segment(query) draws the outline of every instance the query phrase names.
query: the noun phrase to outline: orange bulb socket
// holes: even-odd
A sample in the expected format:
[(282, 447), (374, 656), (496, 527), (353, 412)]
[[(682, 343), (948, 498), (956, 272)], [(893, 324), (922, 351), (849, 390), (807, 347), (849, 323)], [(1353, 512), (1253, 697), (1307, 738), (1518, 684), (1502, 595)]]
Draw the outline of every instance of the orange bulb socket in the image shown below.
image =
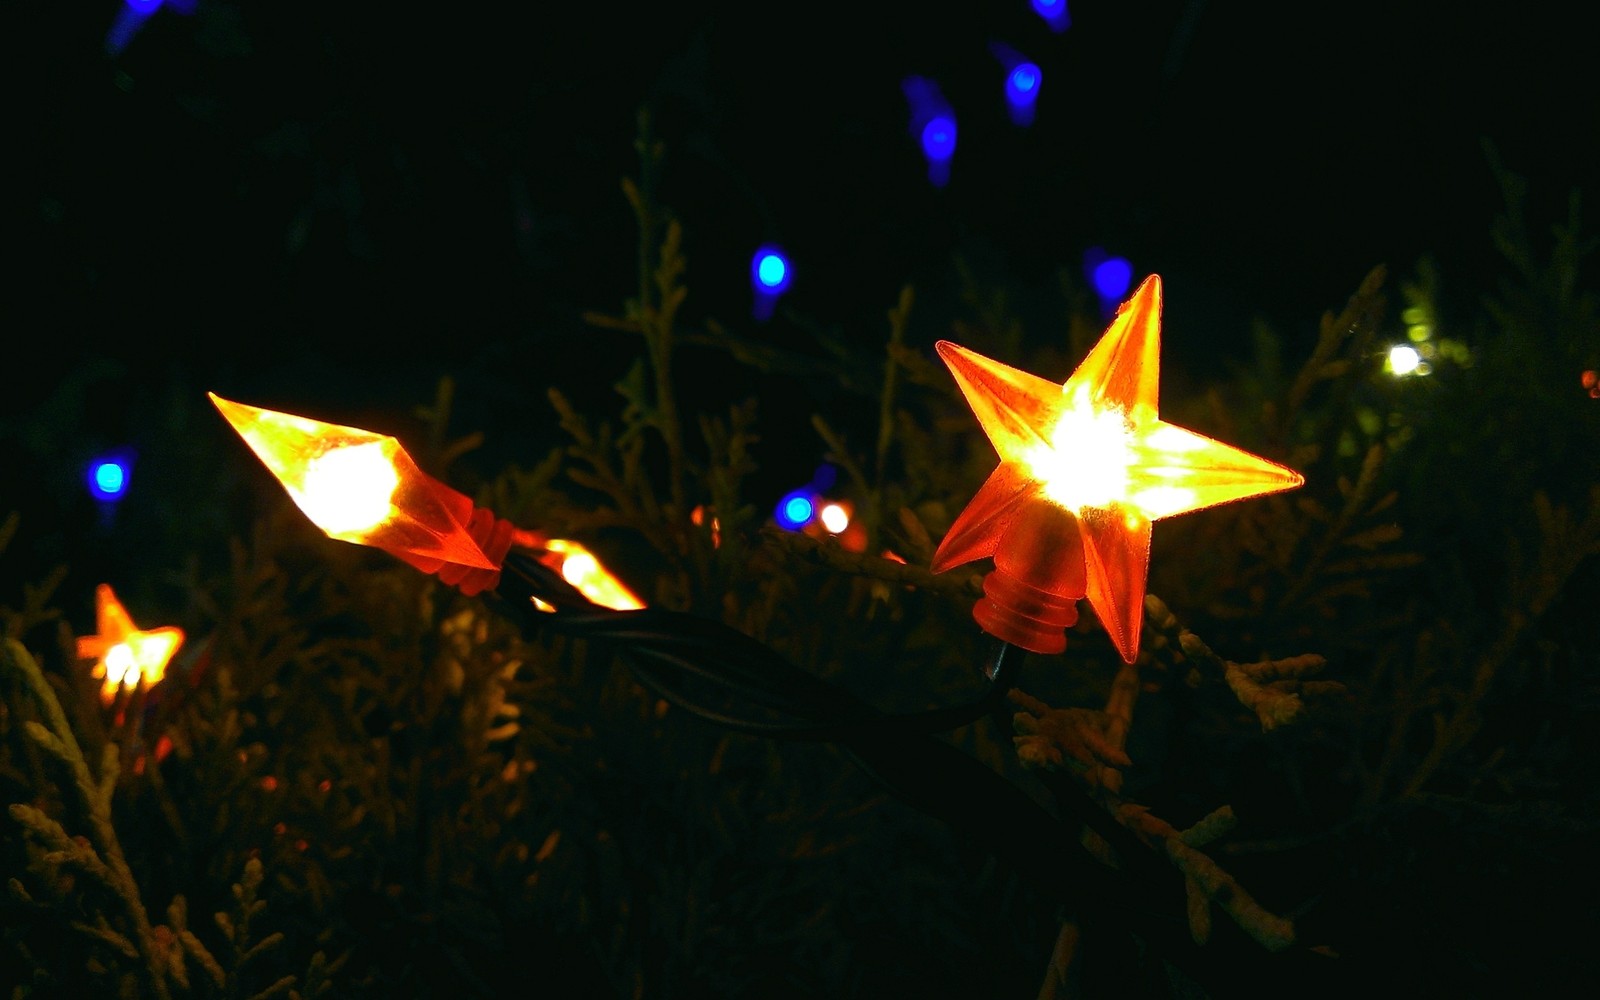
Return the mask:
[(985, 596), (974, 604), (973, 617), (986, 632), (1010, 644), (1040, 654), (1060, 653), (1066, 646), (1065, 630), (1078, 620), (1077, 602), (1088, 594), (1084, 545), (1077, 516), (1071, 511), (1039, 496), (1022, 504), (1015, 517), (1002, 533), (994, 556), (995, 569), (986, 576), (983, 584)]
[[(510, 522), (498, 518), (489, 510), (475, 507), (466, 525), (469, 535), (490, 561), (502, 565), (517, 530)], [(491, 570), (447, 562), (436, 574), (442, 582), (455, 587), (465, 596), (472, 597), (497, 585), (501, 574), (499, 569)]]
[(512, 544), (527, 534), (489, 510), (475, 506), (467, 496), (430, 477), (425, 477), (428, 486), (452, 517), (460, 524), (487, 560), (496, 566), (492, 569), (472, 566), (431, 557), (421, 556), (399, 549), (389, 550), (395, 555), (422, 571), (438, 577), (443, 583), (455, 587), (465, 596), (471, 597), (497, 586), (501, 573), (500, 568)]

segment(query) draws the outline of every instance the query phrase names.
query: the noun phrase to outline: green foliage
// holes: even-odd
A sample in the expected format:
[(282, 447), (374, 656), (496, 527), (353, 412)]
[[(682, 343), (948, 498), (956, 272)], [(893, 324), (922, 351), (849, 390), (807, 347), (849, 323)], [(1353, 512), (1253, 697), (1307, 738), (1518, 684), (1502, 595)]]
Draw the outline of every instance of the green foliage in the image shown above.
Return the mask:
[[(777, 743), (725, 732), (655, 699), (598, 645), (521, 633), (514, 623), (378, 552), (322, 539), (281, 496), (213, 571), (191, 562), (182, 575), (190, 646), (165, 682), (103, 704), (55, 606), (61, 575), (25, 584), (0, 612), (0, 777), (10, 821), (0, 856), (8, 881), (0, 970), (20, 996), (346, 997), (566, 995), (723, 996), (1034, 995), (1066, 901), (892, 797), (829, 745)], [(1447, 276), (1420, 262), (1397, 321), (1387, 317), (1388, 272), (1375, 268), (1294, 365), (1274, 331), (1258, 328), (1256, 356), (1201, 392), (1165, 400), (1163, 417), (1283, 461), (1306, 474), (1304, 489), (1197, 513), (1157, 527), (1144, 657), (1126, 669), (1087, 612), (1064, 655), (1029, 665), (1016, 734), (985, 719), (949, 740), (1046, 801), (1045, 773), (1069, 776), (1182, 871), (1195, 940), (1211, 940), (1216, 912), (1270, 950), (1317, 943), (1353, 957), (1388, 952), (1382, 936), (1435, 920), (1453, 931), (1412, 945), (1419, 963), (1464, 962), (1496, 934), (1516, 941), (1527, 900), (1512, 883), (1519, 863), (1547, 878), (1598, 825), (1596, 785), (1575, 767), (1600, 700), (1591, 622), (1600, 538), (1600, 406), (1578, 391), (1576, 371), (1600, 357), (1595, 299), (1581, 290), (1577, 203), (1545, 251), (1529, 235), (1515, 178), (1504, 175), (1508, 210), (1494, 232), (1511, 274), (1470, 323), (1440, 304)], [(796, 316), (814, 351), (689, 315), (684, 228), (658, 199), (661, 147), (641, 120), (639, 177), (623, 186), (638, 223), (638, 292), (618, 314), (589, 316), (597, 335), (633, 339), (639, 361), (619, 383), (614, 413), (580, 413), (559, 384), (546, 387), (565, 445), (477, 484), (478, 501), (511, 521), (588, 544), (653, 604), (724, 621), (889, 711), (948, 705), (972, 696), (988, 646), (969, 618), (979, 572), (928, 573), (934, 543), (993, 466), (993, 453), (918, 330), (914, 290), (904, 289), (872, 336), (847, 336)], [(685, 347), (716, 352), (762, 376), (829, 378), (862, 418), (814, 414), (811, 448), (837, 464), (866, 539), (861, 546), (773, 530), (749, 490), (761, 447), (759, 399), (687, 413), (673, 361)], [(964, 315), (936, 319), (967, 346), (1061, 379), (1099, 331), (1083, 294), (1063, 279), (1066, 342), (1035, 350), (1007, 294), (962, 265)], [(1401, 860), (1426, 849), (1436, 867), (1503, 866), (1480, 929), (1443, 919), (1467, 890), (1429, 894)], [(485, 436), (451, 437), (452, 383), (442, 380), (416, 454), (441, 478)], [(1399, 380), (1383, 370), (1389, 342), (1435, 344), (1429, 375)], [(1050, 964), (1054, 976), (1073, 962), (1065, 933)], [(23, 525), (0, 526), (0, 554)]]

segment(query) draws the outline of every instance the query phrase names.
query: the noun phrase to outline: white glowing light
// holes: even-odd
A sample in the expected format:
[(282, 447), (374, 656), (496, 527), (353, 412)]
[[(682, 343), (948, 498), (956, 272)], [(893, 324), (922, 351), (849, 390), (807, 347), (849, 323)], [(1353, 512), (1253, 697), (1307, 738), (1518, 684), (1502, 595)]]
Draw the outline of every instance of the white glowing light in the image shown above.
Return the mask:
[[(1210, 443), (1207, 439), (1174, 425), (1161, 425), (1144, 436), (1145, 447), (1152, 451), (1169, 454), (1184, 454), (1204, 451)], [(1175, 477), (1186, 472), (1181, 473), (1177, 470), (1162, 470), (1157, 474), (1169, 474)]]
[(849, 526), (850, 520), (848, 511), (838, 503), (830, 503), (823, 506), (819, 512), (818, 517), (823, 527), (832, 534), (838, 534), (842, 532)]
[(1128, 491), (1128, 469), (1132, 459), (1132, 425), (1125, 412), (1117, 408), (1096, 408), (1085, 395), (1081, 394), (1061, 414), (1051, 432), (1049, 444), (1035, 447), (1026, 454), (1025, 459), (1035, 477), (1044, 484), (1045, 496), (1071, 510), (1106, 506), (1113, 501), (1125, 499)]
[[(1157, 519), (1193, 509), (1197, 501), (1197, 496), (1194, 490), (1186, 487), (1168, 485), (1148, 487), (1138, 491), (1128, 498), (1129, 502), (1149, 519)], [(1170, 470), (1153, 470), (1160, 474)]]
[(1414, 373), (1421, 374), (1426, 372), (1419, 370), (1422, 364), (1422, 360), (1418, 351), (1408, 344), (1398, 344), (1391, 347), (1388, 354), (1388, 368), (1395, 376), (1402, 376)]
[(298, 504), (311, 520), (331, 535), (363, 533), (381, 525), (393, 515), (392, 497), (399, 485), (398, 474), (381, 441), (334, 448), (312, 459), (306, 464), (302, 489), (296, 497)]
[(585, 551), (569, 553), (562, 563), (561, 572), (564, 579), (575, 586), (580, 586), (586, 583), (601, 570), (598, 561), (592, 554)]
[(106, 650), (95, 672), (95, 676), (104, 678), (102, 699), (109, 701), (120, 687), (131, 689), (142, 679), (150, 686), (162, 680), (166, 666), (181, 641), (181, 636), (169, 630), (158, 630), (151, 632), (137, 632)]
[(127, 641), (116, 645), (106, 652), (103, 660), (106, 673), (106, 687), (113, 690), (126, 682), (131, 687), (136, 682), (140, 672), (134, 652)]

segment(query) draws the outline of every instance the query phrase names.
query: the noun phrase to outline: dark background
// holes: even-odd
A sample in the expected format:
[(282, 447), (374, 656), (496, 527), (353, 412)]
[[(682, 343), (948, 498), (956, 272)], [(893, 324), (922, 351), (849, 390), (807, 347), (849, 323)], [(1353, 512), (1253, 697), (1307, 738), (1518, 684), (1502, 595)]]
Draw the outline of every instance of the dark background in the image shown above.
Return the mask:
[[(0, 557), (0, 607), (26, 603), (25, 585), (70, 567), (49, 601), (87, 635), (96, 583), (110, 582), (143, 626), (196, 620), (207, 581), (225, 578), (230, 538), (272, 521), (254, 516), (284, 496), (205, 400), (205, 392), (397, 434), (421, 452), (420, 407), (447, 374), (457, 383), (452, 435), (483, 431), (484, 445), (448, 477), (539, 459), (560, 438), (545, 390), (558, 385), (595, 418), (617, 413), (612, 385), (640, 351), (636, 337), (584, 322), (586, 310), (617, 313), (637, 290), (635, 228), (619, 182), (636, 171), (635, 114), (648, 105), (667, 155), (658, 193), (685, 225), (689, 331), (712, 319), (753, 340), (818, 354), (817, 327), (853, 348), (874, 382), (890, 307), (906, 283), (918, 293), (907, 338), (924, 351), (975, 310), (961, 298), (958, 258), (986, 285), (1005, 290), (1032, 347), (1064, 349), (1068, 315), (1061, 274), (1080, 284), (1084, 251), (1099, 246), (1166, 280), (1163, 403), (1170, 413), (1246, 359), (1258, 319), (1279, 333), (1288, 365), (1302, 359), (1325, 310), (1338, 310), (1373, 266), (1390, 266), (1388, 334), (1401, 335), (1396, 288), (1428, 253), (1439, 262), (1440, 337), (1460, 339), (1502, 270), (1490, 231), (1502, 203), (1485, 144), (1529, 184), (1529, 227), (1541, 235), (1565, 216), (1569, 192), (1600, 187), (1593, 36), (1553, 4), (1074, 2), (1071, 30), (1053, 35), (1021, 0), (966, 4), (446, 6), (212, 2), (157, 12), (119, 55), (103, 45), (120, 3), (29, 3), (8, 7), (0, 47), (10, 182), (4, 190), (3, 351), (0, 355), (0, 519), (20, 511), (20, 530)], [(1318, 917), (1370, 953), (1394, 956), (1422, 981), (1589, 981), (1595, 747), (1594, 560), (1520, 634), (1527, 648), (1497, 676), (1477, 739), (1429, 787), (1489, 807), (1477, 818), (1413, 800), (1293, 854), (1290, 879), (1241, 879), (1296, 898), (1301, 885), (1328, 886)], [(1419, 444), (1393, 465), (1406, 546), (1429, 557), (1414, 573), (1374, 574), (1381, 589), (1305, 646), (1390, 671), (1364, 695), (1375, 720), (1409, 723), (1417, 745), (1382, 750), (1396, 792), (1436, 710), (1460, 694), (1447, 667), (1469, 670), (1528, 592), (1527, 566), (1556, 535), (1528, 502), (1544, 488), (1570, 508), (1593, 481), (1594, 430), (1571, 368), (1596, 368), (1588, 307), (1553, 317), (1549, 358), (1538, 350), (1546, 316), (1537, 298), (1455, 379), (1369, 382), (1376, 411), (1406, 412)], [(709, 410), (750, 393), (761, 398), (758, 503), (805, 481), (825, 450), (807, 420), (814, 411), (863, 441), (876, 407), (825, 379), (761, 378), (693, 348), (679, 359), (685, 410)], [(1197, 730), (1170, 756), (1152, 805), (1255, 804), (1258, 830), (1298, 809), (1276, 753)], [(961, 123), (949, 186), (928, 185), (900, 87), (912, 73), (936, 80)], [(1031, 129), (1007, 120), (991, 42), (1010, 44), (1043, 66), (1043, 96)], [(791, 251), (797, 279), (771, 323), (750, 319), (749, 253), (768, 239)], [(81, 476), (90, 457), (114, 447), (136, 455), (129, 497), (115, 508), (91, 502)], [(1314, 820), (1344, 811), (1353, 779), (1309, 736)], [(595, 727), (606, 750), (630, 738), (651, 764), (672, 762), (648, 731)], [(1302, 495), (1335, 504), (1331, 458)], [(577, 796), (636, 798), (626, 776)]]
[[(919, 292), (911, 336), (926, 348), (962, 313), (951, 263), (958, 253), (985, 279), (1008, 285), (1035, 343), (1060, 343), (1065, 331), (1058, 276), (1098, 245), (1167, 281), (1166, 362), (1204, 378), (1244, 352), (1256, 318), (1300, 346), (1376, 263), (1404, 276), (1425, 252), (1438, 258), (1446, 294), (1472, 305), (1498, 272), (1489, 230), (1500, 201), (1483, 142), (1529, 182), (1535, 225), (1559, 221), (1572, 188), (1594, 189), (1597, 157), (1591, 39), (1554, 6), (1357, 1), (1317, 7), (1230, 2), (1073, 3), (1071, 29), (1053, 34), (1023, 0), (977, 4), (713, 4), (427, 7), (290, 3), (237, 5), (201, 0), (190, 15), (162, 8), (116, 56), (103, 44), (119, 3), (13, 5), (4, 32), (12, 182), (7, 188), (6, 389), (0, 396), (0, 509), (22, 509), (34, 528), (36, 562), (80, 556), (76, 530), (96, 515), (75, 483), (92, 450), (128, 442), (151, 456), (161, 435), (226, 433), (204, 406), (203, 391), (393, 432), (445, 374), (457, 379), (458, 430), (485, 430), (488, 459), (535, 458), (554, 433), (545, 387), (603, 406), (636, 344), (583, 323), (583, 310), (617, 311), (636, 288), (634, 226), (618, 182), (636, 172), (635, 113), (648, 104), (667, 153), (659, 195), (686, 225), (690, 327), (707, 319), (805, 351), (802, 317), (867, 346), (886, 336), (883, 314), (907, 282)], [(775, 494), (807, 472), (821, 451), (805, 420), (835, 403), (824, 387), (717, 379), (704, 396), (759, 389), (767, 431), (761, 487)], [(911, 73), (934, 78), (958, 115), (960, 138), (948, 187), (928, 184), (900, 84)], [(797, 276), (779, 317), (759, 328), (749, 318), (748, 255), (766, 239), (789, 249)], [(995, 41), (1033, 57), (1045, 74), (1036, 122), (1021, 130), (1004, 113)], [(111, 537), (93, 545), (99, 572), (121, 571)], [(725, 375), (714, 360), (689, 358), (683, 372), (692, 399), (695, 373)], [(137, 475), (205, 481), (204, 470), (161, 471), (152, 458)]]

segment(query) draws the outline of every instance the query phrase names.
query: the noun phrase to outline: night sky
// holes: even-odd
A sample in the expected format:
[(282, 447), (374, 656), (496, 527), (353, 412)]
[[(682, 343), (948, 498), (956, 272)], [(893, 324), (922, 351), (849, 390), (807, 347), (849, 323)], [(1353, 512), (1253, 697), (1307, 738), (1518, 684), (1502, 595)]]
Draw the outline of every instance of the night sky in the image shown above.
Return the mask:
[[(1403, 277), (1425, 251), (1439, 259), (1445, 290), (1473, 303), (1498, 272), (1489, 230), (1499, 204), (1483, 141), (1530, 182), (1530, 216), (1539, 228), (1561, 219), (1572, 187), (1599, 188), (1593, 42), (1552, 5), (1351, 2), (1316, 6), (1227, 2), (1071, 3), (1071, 28), (1053, 33), (1023, 0), (975, 4), (709, 4), (437, 7), (288, 3), (161, 8), (116, 56), (104, 44), (121, 2), (30, 4), (7, 13), (10, 157), (23, 178), (8, 185), (7, 393), (0, 405), (0, 437), (50, 479), (87, 444), (148, 431), (165, 392), (222, 394), (367, 426), (426, 401), (443, 374), (458, 379), (462, 431), (486, 429), (492, 447), (534, 458), (550, 384), (602, 401), (636, 345), (582, 323), (583, 310), (617, 311), (635, 287), (633, 223), (618, 182), (635, 171), (635, 112), (648, 103), (667, 153), (659, 194), (686, 226), (690, 326), (709, 320), (807, 351), (803, 322), (750, 320), (749, 253), (764, 240), (787, 247), (797, 273), (785, 309), (866, 345), (885, 337), (883, 314), (906, 282), (919, 292), (911, 337), (929, 347), (961, 313), (952, 262), (958, 252), (984, 279), (1007, 283), (1035, 344), (1064, 338), (1057, 274), (1098, 246), (1166, 279), (1166, 359), (1205, 375), (1242, 350), (1257, 317), (1297, 344), (1381, 262)], [(900, 84), (911, 74), (934, 80), (957, 114), (959, 139), (948, 186), (929, 185)], [(1036, 121), (1020, 129), (1005, 114), (995, 42), (1024, 53), (1044, 71)], [(802, 388), (767, 387), (774, 437), (805, 433), (806, 408), (830, 403)]]

